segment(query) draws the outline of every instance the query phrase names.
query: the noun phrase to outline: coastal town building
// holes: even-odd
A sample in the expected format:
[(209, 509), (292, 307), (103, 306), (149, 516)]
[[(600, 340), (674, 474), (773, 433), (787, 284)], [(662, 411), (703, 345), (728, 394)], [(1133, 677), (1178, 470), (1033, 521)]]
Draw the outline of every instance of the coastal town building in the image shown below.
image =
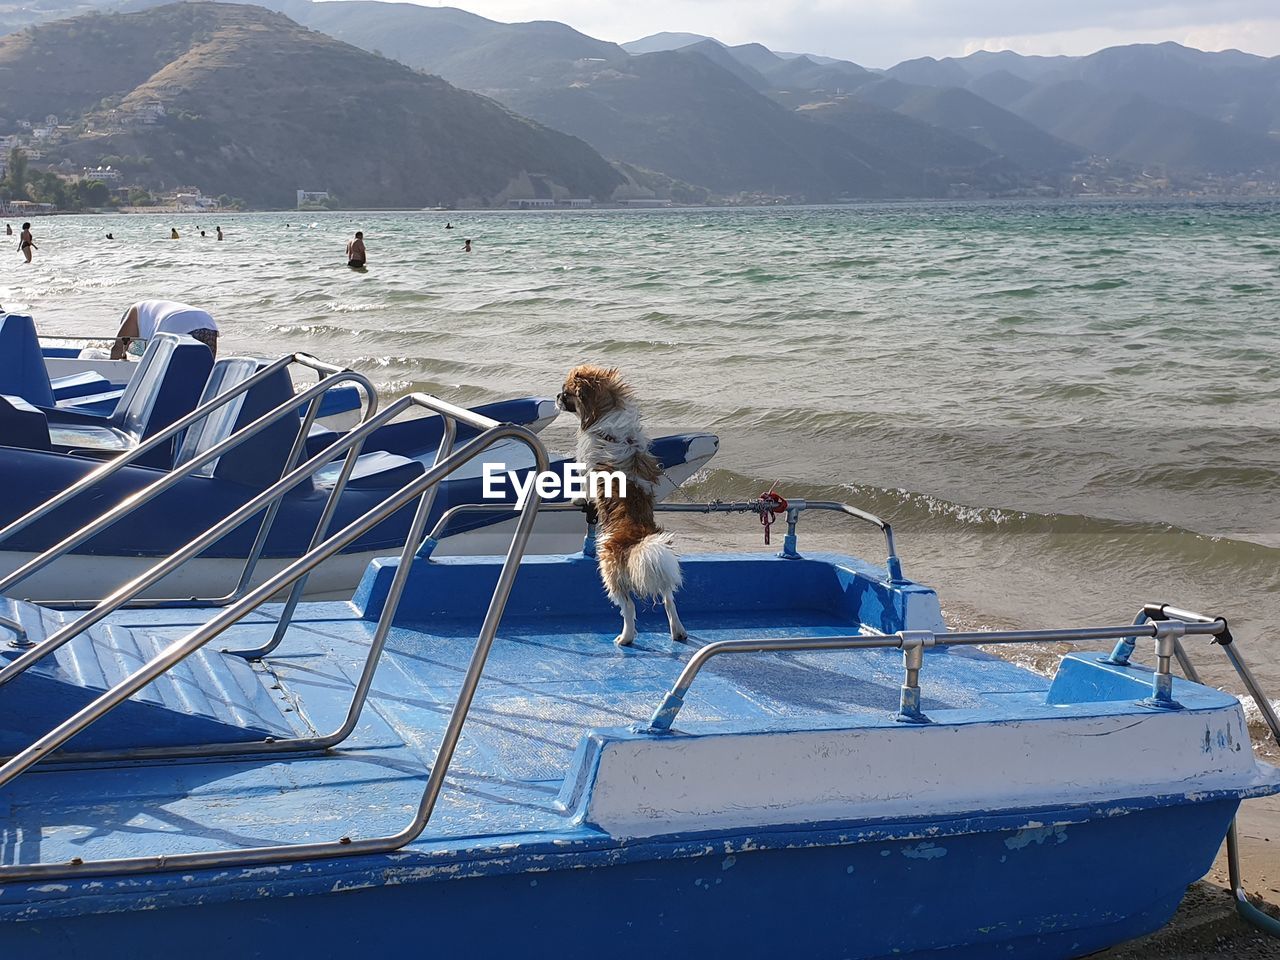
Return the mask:
[(328, 191), (310, 191), (299, 189), (296, 192), (296, 203), (297, 209), (320, 206), (331, 199)]
[(217, 209), (221, 206), (217, 199), (203, 195), (199, 187), (192, 186), (184, 186), (177, 189), (170, 197), (166, 198), (176, 210), (187, 212), (199, 212)]
[(96, 180), (109, 185), (114, 185), (120, 183), (122, 179), (122, 172), (110, 165), (102, 166), (93, 167), (83, 167), (79, 179), (87, 181)]

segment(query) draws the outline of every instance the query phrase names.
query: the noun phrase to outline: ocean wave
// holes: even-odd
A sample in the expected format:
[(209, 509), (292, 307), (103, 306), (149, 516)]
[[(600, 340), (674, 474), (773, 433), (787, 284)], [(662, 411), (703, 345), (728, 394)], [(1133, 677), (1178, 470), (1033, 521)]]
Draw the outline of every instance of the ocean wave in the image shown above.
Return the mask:
[[(1267, 570), (1270, 577), (1280, 570), (1280, 547), (1223, 536), (1207, 535), (1169, 523), (1130, 521), (1073, 513), (1039, 513), (1000, 506), (964, 504), (919, 491), (851, 483), (824, 485), (790, 481), (779, 483), (778, 490), (784, 497), (820, 501), (831, 500), (845, 502), (880, 516), (897, 526), (921, 532), (936, 531), (967, 531), (1003, 536), (1039, 536), (1052, 538), (1055, 551), (1102, 557), (1142, 553), (1147, 557), (1142, 563), (1209, 563), (1238, 570)], [(712, 469), (696, 488), (687, 484), (685, 489), (693, 499), (751, 499), (777, 482), (777, 477), (748, 477), (728, 470)]]

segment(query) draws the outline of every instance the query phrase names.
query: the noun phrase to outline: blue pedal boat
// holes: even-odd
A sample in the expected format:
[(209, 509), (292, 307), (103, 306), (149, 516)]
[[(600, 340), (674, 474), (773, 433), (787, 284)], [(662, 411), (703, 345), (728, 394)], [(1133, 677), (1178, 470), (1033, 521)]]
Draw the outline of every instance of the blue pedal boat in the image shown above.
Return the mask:
[[(506, 557), (430, 557), (416, 547), (442, 478), (502, 438), (524, 443), (542, 467), (550, 460), (532, 433), (457, 412), (479, 435), (396, 493), (387, 509), (418, 504), (400, 554), (372, 563), (350, 600), (282, 605), (265, 602), (376, 521), (377, 511), (339, 531), (260, 588), (225, 609), (127, 609), (119, 596), (80, 616), (10, 600), (3, 613), (17, 644), (0, 655), (0, 862), (0, 942), (21, 958), (167, 957), (177, 942), (191, 958), (416, 950), (501, 957), (552, 949), (564, 957), (627, 956), (1075, 958), (1158, 928), (1211, 863), (1242, 799), (1280, 791), (1280, 770), (1255, 760), (1238, 700), (1170, 672), (1186, 637), (1230, 641), (1227, 622), (1162, 605), (1145, 607), (1135, 624), (1026, 632), (948, 632), (935, 591), (903, 577), (887, 523), (847, 506), (791, 502), (783, 552), (686, 556), (679, 602), (691, 641), (672, 643), (661, 610), (642, 610), (636, 646), (614, 647), (619, 615), (603, 595), (589, 539), (577, 555), (523, 556), (541, 503), (524, 504)], [(795, 529), (802, 510), (830, 509), (878, 523), (890, 545), (885, 567), (837, 555), (801, 555)], [(1065, 656), (1050, 680), (978, 647), (1059, 641), (1100, 644)], [(1155, 670), (1129, 659), (1143, 637), (1154, 642)], [(768, 505), (681, 505), (681, 509), (725, 512)], [(456, 415), (434, 399), (418, 399), (448, 418)]]
[[(146, 596), (211, 600), (234, 595), (305, 553), (321, 526), (340, 525), (366, 512), (407, 480), (426, 472), (446, 435), (439, 415), (405, 419), (378, 415), (374, 388), (367, 378), (300, 355), (271, 362), (234, 356), (213, 363), (207, 348), (191, 339), (161, 333), (154, 339), (115, 412), (109, 419), (31, 405), (14, 396), (0, 396), (0, 487), (13, 491), (0, 507), (0, 587), (42, 601), (86, 601), (101, 598), (264, 494), (304, 461), (318, 464), (261, 512), (251, 511)], [(370, 560), (398, 547), (412, 514), (405, 509), (375, 527), (306, 580), (311, 596), (349, 595)], [(719, 444), (713, 435), (696, 433), (659, 437), (651, 447), (666, 471), (656, 495), (666, 496), (713, 457)], [(369, 398), (364, 421), (377, 416), (376, 428), (361, 430), (358, 449), (348, 461), (317, 462), (356, 434), (326, 428), (317, 421), (326, 395), (355, 385)], [(510, 535), (498, 516), (461, 516), (442, 533), (444, 553), (490, 552), (490, 544)], [(481, 416), (541, 431), (558, 416), (553, 399), (529, 397), (475, 407)], [(441, 486), (437, 512), (484, 500), (483, 463), (457, 471)], [(557, 515), (541, 522), (532, 549), (563, 552), (581, 541), (585, 526), (581, 518)], [(534, 465), (525, 447), (509, 442), (495, 446), (487, 459), (523, 477)], [(299, 393), (289, 370), (297, 365), (319, 371), (322, 380)], [(463, 424), (448, 441), (451, 445), (473, 439), (475, 431)], [(123, 505), (140, 496), (147, 501), (123, 523)], [(562, 456), (551, 467), (562, 475), (572, 461)], [(509, 505), (515, 495), (510, 490), (498, 505)]]

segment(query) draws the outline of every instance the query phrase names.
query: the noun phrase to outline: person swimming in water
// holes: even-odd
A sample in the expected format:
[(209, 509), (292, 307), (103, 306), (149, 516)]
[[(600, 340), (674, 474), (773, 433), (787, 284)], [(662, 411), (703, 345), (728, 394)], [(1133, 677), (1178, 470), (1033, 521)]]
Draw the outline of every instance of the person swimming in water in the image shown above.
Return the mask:
[(39, 248), (35, 245), (31, 228), (30, 222), (23, 222), (20, 237), (19, 250), (23, 255), (27, 263), (32, 263), (32, 251)]
[(179, 234), (175, 227), (171, 229), (170, 239), (175, 240), (180, 239)]
[(207, 236), (206, 231), (202, 230), (200, 230), (200, 236), (203, 238), (207, 238)]
[(6, 235), (12, 236), (13, 232), (11, 224), (6, 223), (5, 228)]
[(472, 242), (470, 238), (466, 239), (465, 238), (463, 252), (469, 253), (472, 252)]
[(115, 239), (113, 235), (113, 233), (109, 232), (105, 235), (105, 238), (109, 240), (113, 240)]
[(349, 241), (346, 246), (346, 252), (348, 259), (348, 266), (354, 268), (363, 268), (366, 263), (366, 251), (362, 231), (357, 231), (353, 240)]
[(221, 241), (224, 239), (223, 232), (220, 226), (216, 226), (216, 240)]
[(444, 229), (449, 230), (454, 229), (453, 224), (452, 226), (451, 222), (447, 222)]

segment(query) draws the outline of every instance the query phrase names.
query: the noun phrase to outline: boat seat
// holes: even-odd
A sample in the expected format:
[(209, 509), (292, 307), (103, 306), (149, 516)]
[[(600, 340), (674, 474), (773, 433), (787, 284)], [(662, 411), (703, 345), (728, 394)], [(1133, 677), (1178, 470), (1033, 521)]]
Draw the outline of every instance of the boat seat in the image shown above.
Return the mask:
[[(422, 462), (408, 457), (383, 451), (375, 451), (358, 456), (348, 482), (349, 486), (357, 488), (397, 488), (426, 472)], [(319, 472), (316, 480), (326, 486), (335, 483), (343, 461), (338, 460)]]
[[(243, 394), (228, 402), (186, 430), (172, 465), (176, 468), (188, 462), (291, 399), (296, 393), (288, 370), (283, 368)], [(302, 424), (297, 416), (286, 416), (276, 420), (260, 432), (199, 469), (197, 475), (219, 478), (259, 488), (270, 486), (282, 476), (286, 460)], [(241, 384), (267, 366), (271, 361), (249, 358), (232, 357), (218, 360), (214, 365), (199, 401), (201, 405)], [(307, 479), (294, 488), (293, 493), (309, 492), (315, 484)]]
[[(64, 406), (47, 411), (50, 436), (55, 448), (86, 451), (96, 454), (125, 452), (171, 424), (195, 408), (213, 363), (209, 348), (191, 338), (169, 334), (159, 334), (153, 339), (110, 417), (106, 418)], [(168, 444), (136, 461), (143, 466), (168, 467), (172, 459), (173, 444)]]
[[(60, 404), (64, 401), (108, 392), (113, 389), (110, 380), (96, 371), (89, 370), (61, 377), (51, 378), (50, 383), (56, 401)], [(117, 395), (124, 393), (122, 388), (118, 388)]]
[(125, 388), (118, 388), (101, 392), (58, 401), (58, 409), (105, 418), (109, 418), (119, 404)]
[(5, 314), (0, 317), (0, 394), (19, 397), (38, 407), (53, 407), (56, 401), (38, 339), (33, 318), (29, 315)]
[(0, 444), (8, 446), (37, 450), (51, 450), (50, 436), (44, 413), (21, 397), (0, 395)]
[(44, 358), (49, 359), (75, 359), (80, 357), (81, 352), (81, 348), (73, 347), (58, 347), (42, 346), (41, 351)]

